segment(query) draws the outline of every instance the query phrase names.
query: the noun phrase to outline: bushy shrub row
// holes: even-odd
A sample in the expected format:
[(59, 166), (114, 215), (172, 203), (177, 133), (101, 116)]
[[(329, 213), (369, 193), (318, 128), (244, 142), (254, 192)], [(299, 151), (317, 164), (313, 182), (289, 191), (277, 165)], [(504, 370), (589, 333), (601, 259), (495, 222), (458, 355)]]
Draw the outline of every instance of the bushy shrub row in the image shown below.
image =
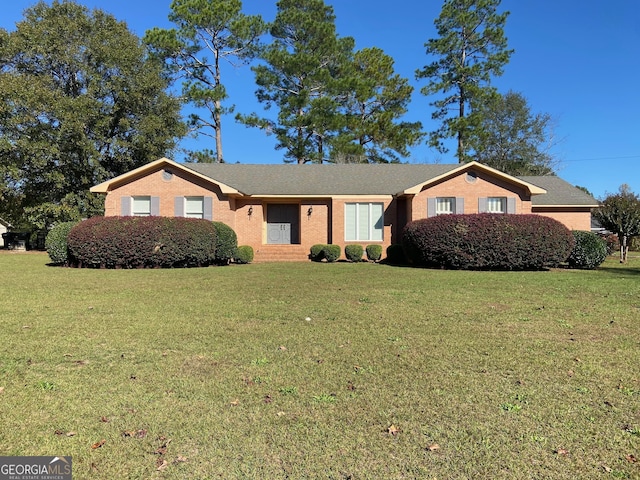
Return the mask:
[(492, 269), (513, 270), (536, 269), (558, 265), (566, 261), (573, 248), (574, 240), (572, 233), (561, 223), (553, 219), (539, 215), (530, 215), (471, 214), (467, 215), (443, 215), (415, 221), (408, 224), (403, 231), (402, 242), (405, 254), (409, 262), (418, 265), (460, 269)]
[(216, 228), (212, 222), (206, 220), (178, 217), (94, 217), (76, 225), (69, 233), (67, 239), (70, 263), (77, 266), (108, 268), (141, 268), (206, 266), (215, 262)]
[(362, 245), (356, 244), (350, 244), (345, 246), (345, 256), (349, 262), (361, 262), (364, 251)]
[(234, 230), (223, 222), (214, 221), (213, 224), (215, 226), (217, 238), (215, 252), (215, 264), (220, 265), (225, 265), (229, 264), (231, 260), (235, 258), (238, 246), (237, 243), (237, 236)]
[(236, 249), (236, 253), (234, 257), (234, 261), (239, 264), (247, 264), (252, 262), (254, 257), (254, 251), (252, 247), (247, 245), (242, 245), (244, 246), (240, 246)]
[(50, 258), (52, 263), (60, 265), (67, 265), (69, 260), (67, 242), (67, 238), (70, 231), (78, 222), (77, 221), (59, 223), (52, 227), (48, 233), (45, 240), (45, 248)]
[(325, 260), (328, 262), (336, 262), (339, 258), (341, 253), (341, 249), (339, 245), (329, 244), (330, 245), (322, 244), (316, 244), (311, 247), (310, 252), (309, 258), (313, 261), (319, 262)]
[(600, 237), (595, 233), (587, 231), (573, 231), (573, 235), (575, 240), (575, 244), (571, 253), (567, 261), (570, 268), (589, 269), (594, 269), (604, 262), (608, 253), (606, 240)]
[(373, 244), (371, 245), (367, 245), (366, 248), (366, 255), (368, 260), (371, 261), (376, 262), (380, 261), (382, 254), (382, 246), (378, 244)]

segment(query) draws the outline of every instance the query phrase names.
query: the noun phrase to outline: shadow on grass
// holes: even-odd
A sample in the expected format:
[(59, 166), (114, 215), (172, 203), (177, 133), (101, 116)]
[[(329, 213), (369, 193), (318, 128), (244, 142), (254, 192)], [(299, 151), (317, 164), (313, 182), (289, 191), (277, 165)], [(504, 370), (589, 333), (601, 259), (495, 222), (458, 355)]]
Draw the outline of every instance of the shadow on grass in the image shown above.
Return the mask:
[(640, 268), (624, 267), (599, 267), (598, 270), (600, 272), (615, 276), (636, 276), (640, 275)]

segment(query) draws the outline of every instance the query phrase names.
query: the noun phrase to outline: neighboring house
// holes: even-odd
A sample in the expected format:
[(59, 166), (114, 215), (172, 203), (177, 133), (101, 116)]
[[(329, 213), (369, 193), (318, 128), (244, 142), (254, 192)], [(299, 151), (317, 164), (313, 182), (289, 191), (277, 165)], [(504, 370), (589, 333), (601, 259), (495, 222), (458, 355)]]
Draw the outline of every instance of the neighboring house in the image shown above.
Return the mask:
[(403, 227), (410, 221), (439, 214), (488, 212), (495, 213), (539, 214), (555, 218), (573, 230), (590, 230), (592, 209), (598, 205), (594, 198), (557, 177), (514, 177), (476, 162), (461, 164), (334, 164), (289, 165), (207, 164), (201, 163), (181, 164), (162, 158), (91, 188), (92, 192), (105, 194), (105, 216), (153, 215), (197, 217), (224, 222), (236, 231), (239, 244), (253, 246), (256, 260), (304, 260), (312, 245), (334, 243), (344, 248), (347, 244), (380, 244), (384, 248), (394, 243), (399, 243)]
[(5, 240), (2, 234), (7, 233), (11, 226), (10, 224), (1, 218), (0, 219), (0, 248), (5, 248)]

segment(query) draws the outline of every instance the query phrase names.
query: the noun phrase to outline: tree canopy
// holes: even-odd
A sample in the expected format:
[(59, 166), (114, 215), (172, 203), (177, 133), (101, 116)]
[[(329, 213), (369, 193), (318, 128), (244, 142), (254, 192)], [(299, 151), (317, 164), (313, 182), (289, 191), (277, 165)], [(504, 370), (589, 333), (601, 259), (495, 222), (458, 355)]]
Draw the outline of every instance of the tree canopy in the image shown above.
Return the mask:
[(457, 139), (457, 157), (460, 162), (465, 162), (470, 147), (467, 142), (470, 131), (478, 127), (481, 122), (479, 113), (469, 106), (480, 104), (496, 92), (490, 84), (492, 76), (500, 76), (513, 51), (507, 48), (507, 40), (504, 34), (504, 27), (509, 12), (496, 13), (501, 0), (445, 0), (440, 15), (434, 22), (437, 29), (438, 38), (428, 40), (425, 45), (427, 55), (436, 57), (435, 61), (416, 71), (416, 79), (426, 79), (430, 82), (420, 91), (427, 96), (443, 93), (445, 97), (430, 103), (435, 109), (431, 118), (442, 122), (441, 127), (430, 133), (430, 145), (442, 152), (448, 151), (443, 140), (454, 137)]
[(522, 94), (510, 91), (504, 95), (496, 94), (488, 97), (474, 106), (474, 110), (478, 115), (479, 127), (469, 132), (468, 144), (472, 151), (470, 155), (472, 159), (512, 175), (549, 175), (554, 173), (555, 158), (548, 152), (553, 145), (552, 117), (547, 114), (536, 114), (532, 113), (526, 99)]
[[(238, 0), (174, 0), (171, 4), (169, 18), (177, 27), (173, 29), (153, 28), (146, 33), (145, 40), (155, 55), (164, 61), (168, 73), (173, 79), (183, 79), (182, 89), (183, 97), (196, 108), (189, 116), (189, 125), (196, 133), (215, 138), (215, 148), (213, 156), (218, 163), (224, 162), (222, 139), (222, 117), (233, 112), (234, 107), (225, 105), (228, 97), (223, 81), (221, 61), (226, 60), (232, 65), (245, 64), (255, 55), (259, 47), (259, 40), (267, 28), (261, 16), (250, 16), (242, 13), (242, 2)], [(209, 152), (191, 153), (191, 158), (208, 161), (212, 157)], [(207, 112), (208, 116), (201, 115), (201, 111)]]
[(264, 103), (267, 110), (276, 105), (278, 111), (277, 120), (262, 118), (255, 114), (240, 116), (239, 119), (249, 126), (259, 127), (276, 136), (278, 149), (284, 150), (285, 161), (301, 163), (313, 162), (320, 163), (326, 158), (326, 149), (331, 133), (338, 128), (336, 115), (338, 106), (334, 92), (338, 85), (334, 78), (340, 77), (340, 70), (354, 45), (352, 37), (337, 38), (333, 8), (326, 5), (323, 0), (279, 0), (277, 4), (276, 18), (270, 27), (271, 43), (264, 48), (261, 57), (264, 63), (253, 67), (258, 88), (256, 95), (259, 102)]
[(599, 222), (602, 227), (618, 236), (620, 247), (620, 263), (626, 263), (629, 244), (631, 238), (640, 235), (640, 197), (632, 192), (628, 185), (624, 184), (620, 186), (618, 193), (609, 195), (601, 202), (601, 206), (593, 211), (593, 217)]
[(99, 10), (92, 11), (71, 1), (54, 1), (49, 5), (42, 1), (26, 11), (24, 18), (11, 33), (0, 29), (0, 155), (2, 167), (0, 171), (0, 214), (16, 225), (27, 223), (42, 229), (56, 221), (70, 220), (97, 213), (101, 210), (100, 200), (87, 193), (90, 187), (167, 154), (185, 131), (179, 115), (180, 102), (166, 93), (168, 83), (161, 73), (160, 64), (149, 59), (141, 41), (114, 17)]
[(392, 59), (379, 48), (368, 48), (354, 53), (354, 38), (337, 36), (333, 8), (326, 5), (323, 0), (281, 0), (277, 3), (278, 11), (270, 29), (272, 42), (264, 48), (261, 57), (264, 63), (253, 67), (258, 87), (257, 98), (268, 110), (273, 107), (278, 108), (277, 119), (261, 117), (256, 114), (240, 115), (239, 119), (247, 125), (261, 128), (277, 137), (277, 149), (284, 149), (285, 161), (301, 163), (344, 162), (389, 162), (409, 155), (408, 147), (416, 144), (422, 137), (420, 122), (403, 122), (399, 119), (405, 114), (413, 89), (406, 80), (395, 73)]

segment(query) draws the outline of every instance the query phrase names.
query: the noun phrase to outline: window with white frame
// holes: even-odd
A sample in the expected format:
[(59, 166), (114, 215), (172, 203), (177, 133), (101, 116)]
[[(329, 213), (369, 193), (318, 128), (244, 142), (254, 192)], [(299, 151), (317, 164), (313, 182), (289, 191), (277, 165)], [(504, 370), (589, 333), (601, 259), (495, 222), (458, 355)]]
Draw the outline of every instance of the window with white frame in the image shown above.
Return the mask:
[(436, 215), (449, 214), (454, 214), (456, 210), (455, 200), (456, 201), (455, 197), (437, 197), (436, 200)]
[(204, 218), (204, 197), (197, 197), (189, 196), (185, 198), (185, 217), (192, 218)]
[(131, 204), (131, 214), (134, 216), (151, 216), (151, 196), (133, 196)]
[(506, 197), (487, 197), (487, 213), (507, 213), (507, 201)]
[(345, 241), (383, 241), (384, 209), (383, 203), (366, 203), (349, 203), (345, 204)]

